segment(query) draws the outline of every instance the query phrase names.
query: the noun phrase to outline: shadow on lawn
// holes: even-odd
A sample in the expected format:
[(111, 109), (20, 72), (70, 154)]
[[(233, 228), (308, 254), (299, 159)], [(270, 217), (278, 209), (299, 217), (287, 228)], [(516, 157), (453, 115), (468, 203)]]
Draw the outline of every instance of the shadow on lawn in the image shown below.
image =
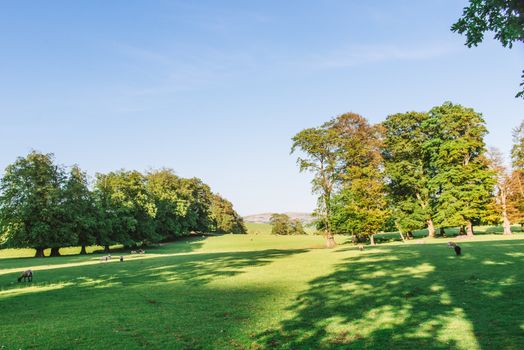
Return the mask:
[[(244, 273), (246, 268), (251, 267), (255, 268), (269, 264), (275, 260), (296, 254), (308, 252), (304, 249), (295, 249), (283, 250), (271, 249), (260, 251), (216, 253), (209, 253), (153, 257), (153, 258), (130, 260), (121, 262), (101, 263), (88, 265), (64, 267), (57, 269), (42, 270), (38, 271), (31, 286), (35, 287), (31, 294), (45, 293), (49, 290), (57, 290), (49, 286), (60, 284), (63, 286), (57, 289), (81, 288), (102, 288), (112, 286), (122, 286), (129, 287), (146, 285), (151, 287), (169, 282), (178, 282), (193, 286), (200, 286), (219, 278), (229, 277)], [(15, 282), (15, 274), (11, 273), (0, 277), (0, 285), (4, 285), (3, 291), (22, 289), (28, 285)], [(9, 296), (0, 297), (0, 304), (8, 298), (16, 297), (17, 293), (9, 293)]]
[(491, 349), (524, 349), (524, 333), (522, 327), (524, 320), (523, 258), (524, 242), (518, 241), (501, 242), (479, 242), (462, 244), (465, 255), (458, 258), (445, 246), (440, 247), (418, 246), (368, 249), (356, 257), (348, 258), (329, 274), (311, 281), (309, 289), (298, 296), (294, 304), (289, 308), (296, 316), (282, 322), (278, 329), (269, 329), (257, 335), (257, 342), (265, 349)]

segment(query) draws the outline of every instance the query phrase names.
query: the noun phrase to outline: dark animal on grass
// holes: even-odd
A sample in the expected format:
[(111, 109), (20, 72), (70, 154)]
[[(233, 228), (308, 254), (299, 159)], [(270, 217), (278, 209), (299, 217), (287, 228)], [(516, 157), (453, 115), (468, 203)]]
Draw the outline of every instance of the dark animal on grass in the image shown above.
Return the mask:
[(461, 247), (456, 244), (453, 242), (448, 242), (448, 247), (452, 248), (453, 249), (454, 249), (456, 256), (460, 256), (461, 254)]
[(25, 281), (32, 282), (32, 279), (33, 275), (32, 270), (26, 270), (17, 278), (18, 282), (21, 282), (23, 279), (24, 283)]

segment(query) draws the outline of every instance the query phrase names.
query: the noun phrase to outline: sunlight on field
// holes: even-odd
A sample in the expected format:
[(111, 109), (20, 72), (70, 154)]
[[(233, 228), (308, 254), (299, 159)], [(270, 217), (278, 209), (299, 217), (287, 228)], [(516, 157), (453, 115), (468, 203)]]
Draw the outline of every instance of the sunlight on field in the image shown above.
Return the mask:
[[(336, 237), (340, 244), (335, 250), (321, 249), (325, 238), (318, 236), (225, 235), (214, 237), (199, 237), (150, 249), (142, 256), (124, 254), (125, 261), (100, 262), (100, 255), (68, 256), (53, 258), (2, 258), (0, 274), (0, 309), (0, 344), (10, 348), (63, 348), (63, 344), (78, 348), (94, 348), (101, 342), (114, 349), (155, 348), (249, 349), (363, 349), (368, 348), (481, 350), (491, 348), (516, 349), (524, 347), (521, 315), (524, 311), (524, 303), (521, 299), (523, 274), (522, 270), (524, 241), (520, 235), (507, 240), (495, 235), (462, 242), (464, 257), (456, 258), (443, 239), (432, 240), (431, 244), (403, 244), (395, 242), (367, 248), (361, 252), (344, 237)], [(27, 267), (35, 270), (34, 283), (16, 283), (16, 276)], [(24, 337), (28, 331), (34, 336)]]

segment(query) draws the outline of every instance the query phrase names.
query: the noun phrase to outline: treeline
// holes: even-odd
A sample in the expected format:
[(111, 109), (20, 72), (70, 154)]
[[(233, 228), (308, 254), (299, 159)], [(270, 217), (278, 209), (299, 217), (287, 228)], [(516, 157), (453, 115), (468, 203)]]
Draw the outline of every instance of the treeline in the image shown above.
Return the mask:
[(409, 112), (390, 115), (383, 123), (372, 125), (362, 116), (352, 113), (343, 114), (318, 127), (305, 129), (293, 137), (292, 152), (299, 151), (298, 165), (301, 171), (311, 171), (314, 175), (312, 182), (313, 191), (318, 194), (317, 226), (326, 232), (329, 247), (334, 245), (333, 234), (350, 234), (357, 241), (373, 240), (373, 234), (382, 231), (399, 231), (403, 237), (408, 236), (415, 230), (427, 228), (430, 238), (444, 233), (444, 229), (450, 227), (460, 227), (463, 234), (474, 235), (474, 225), (485, 224), (503, 224), (505, 234), (511, 234), (509, 222), (522, 223), (524, 216), (524, 123), (514, 130), (514, 144), (512, 152), (513, 168), (508, 170), (504, 165), (503, 156), (495, 149), (487, 150), (484, 140), (487, 130), (482, 115), (471, 108), (447, 102), (426, 112)]
[(86, 254), (86, 246), (96, 244), (104, 247), (108, 252), (110, 245), (119, 244), (129, 247), (154, 243), (188, 235), (194, 232), (247, 233), (242, 219), (235, 211), (230, 202), (211, 191), (210, 187), (197, 178), (180, 178), (170, 169), (157, 170), (146, 173), (122, 170), (98, 175), (91, 184), (87, 175), (76, 165), (69, 168), (55, 164), (53, 155), (33, 151), (25, 157), (21, 157), (7, 167), (0, 181), (0, 248), (35, 248), (37, 256), (44, 256), (44, 249), (51, 248), (51, 256), (59, 255), (60, 247), (81, 246), (81, 253)]

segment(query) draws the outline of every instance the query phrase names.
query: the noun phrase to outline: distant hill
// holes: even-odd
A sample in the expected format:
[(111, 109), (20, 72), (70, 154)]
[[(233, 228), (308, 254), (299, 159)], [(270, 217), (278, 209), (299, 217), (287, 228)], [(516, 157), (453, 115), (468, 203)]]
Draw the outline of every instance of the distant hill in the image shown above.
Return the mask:
[[(260, 213), (262, 214), (257, 214), (245, 216), (243, 218), (245, 222), (260, 223), (270, 223), (270, 218), (273, 213)], [(314, 218), (311, 213), (288, 212), (283, 214), (287, 214), (292, 220), (300, 220), (302, 223), (307, 224), (313, 222)]]

